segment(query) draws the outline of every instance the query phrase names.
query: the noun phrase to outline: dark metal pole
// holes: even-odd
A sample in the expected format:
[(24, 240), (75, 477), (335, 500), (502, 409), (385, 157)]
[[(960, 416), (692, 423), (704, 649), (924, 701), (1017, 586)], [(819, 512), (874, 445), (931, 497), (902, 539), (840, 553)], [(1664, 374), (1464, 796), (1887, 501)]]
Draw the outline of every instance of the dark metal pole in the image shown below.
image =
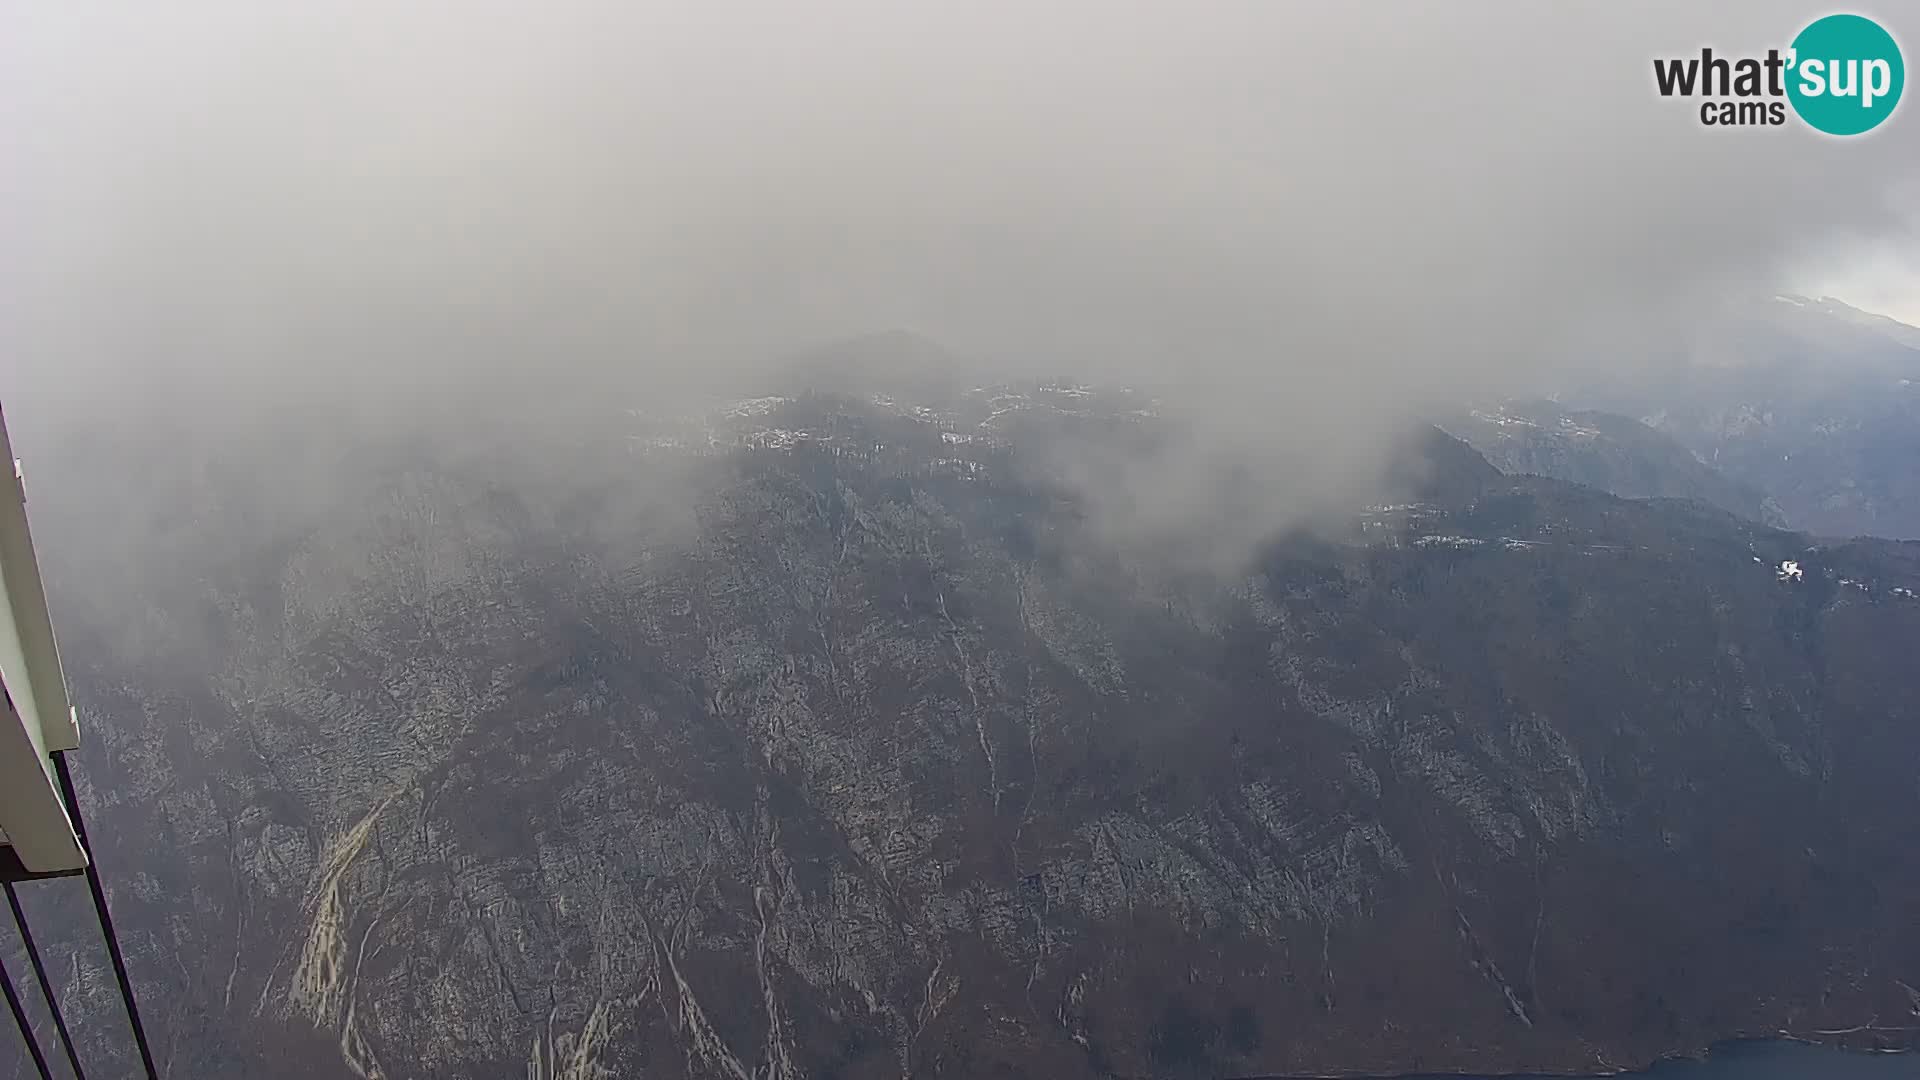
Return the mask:
[(69, 1030), (65, 1021), (57, 998), (32, 935), (13, 884), (9, 881), (4, 883), (5, 892), (15, 921), (43, 996), (47, 1003), (58, 1034), (76, 1080), (85, 1080), (85, 1072), (81, 1065)]
[(159, 1079), (120, 946), (97, 869), (97, 861), (87, 837), (77, 796), (66, 760), (66, 752), (60, 751), (51, 755), (66, 806), (77, 836), (88, 857), (86, 875), (97, 917), (100, 923), (130, 1023), (148, 1080)]
[(5, 971), (4, 964), (0, 962), (0, 983), (18, 1028), (29, 1050), (42, 1080), (52, 1080), (50, 1070), (9, 975)]

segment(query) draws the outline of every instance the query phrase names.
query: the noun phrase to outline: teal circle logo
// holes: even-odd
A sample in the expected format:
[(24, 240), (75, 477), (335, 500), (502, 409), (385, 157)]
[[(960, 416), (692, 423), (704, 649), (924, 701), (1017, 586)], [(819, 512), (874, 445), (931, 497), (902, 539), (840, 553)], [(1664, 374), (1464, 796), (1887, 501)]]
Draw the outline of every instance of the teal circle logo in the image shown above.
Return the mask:
[(1897, 106), (1904, 86), (1904, 63), (1898, 44), (1886, 30), (1873, 20), (1854, 14), (1834, 14), (1819, 19), (1804, 27), (1792, 42), (1787, 95), (1796, 113), (1810, 126), (1828, 135), (1847, 136), (1862, 134), (1882, 124)]

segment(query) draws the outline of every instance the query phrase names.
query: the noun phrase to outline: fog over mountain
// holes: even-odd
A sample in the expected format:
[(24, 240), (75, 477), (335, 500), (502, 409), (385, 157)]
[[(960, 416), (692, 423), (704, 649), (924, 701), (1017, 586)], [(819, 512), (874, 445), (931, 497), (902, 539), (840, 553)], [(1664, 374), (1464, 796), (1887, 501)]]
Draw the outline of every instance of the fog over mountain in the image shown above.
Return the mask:
[(1790, 4), (1615, 4), (1578, 13), (1516, 3), (1372, 12), (1230, 1), (1196, 14), (1147, 4), (970, 4), (911, 10), (883, 3), (642, 5), (590, 1), (544, 5), (320, 4), (293, 11), (191, 1), (161, 9), (12, 6), (4, 35), (7, 251), (0, 258), (0, 346), (20, 424), (56, 426), (146, 408), (185, 412), (200, 429), (331, 398), (392, 418), (436, 403), (452, 413), (577, 391), (655, 396), (722, 379), (750, 383), (773, 362), (818, 343), (890, 327), (911, 328), (992, 370), (1162, 382), (1170, 405), (1202, 417), (1225, 457), (1282, 462), (1261, 502), (1278, 521), (1378, 472), (1385, 432), (1440, 396), (1504, 390), (1559, 362), (1627, 364), (1712, 297), (1771, 288), (1795, 272), (1912, 249), (1916, 148), (1903, 115), (1882, 135), (1841, 143), (1799, 129), (1711, 132), (1650, 86), (1649, 59), (1700, 47), (1763, 50), (1794, 33), (1805, 14)]
[[(77, 772), (134, 982), (171, 1075), (395, 1078), (1204, 1077), (1434, 1069), (1611, 1071), (1741, 1034), (1908, 1046), (1920, 1021), (1920, 555), (1919, 330), (1797, 291), (1862, 278), (1892, 302), (1916, 277), (1920, 160), (1915, 104), (1859, 140), (1786, 129), (1710, 130), (1651, 85), (1652, 57), (1783, 47), (1809, 14), (1787, 3), (1549, 5), (1012, 3), (215, 3), (7, 6), (0, 26), (0, 387), (83, 733)], [(70, 880), (28, 893), (61, 999), (99, 1076), (132, 1066), (107, 966)]]

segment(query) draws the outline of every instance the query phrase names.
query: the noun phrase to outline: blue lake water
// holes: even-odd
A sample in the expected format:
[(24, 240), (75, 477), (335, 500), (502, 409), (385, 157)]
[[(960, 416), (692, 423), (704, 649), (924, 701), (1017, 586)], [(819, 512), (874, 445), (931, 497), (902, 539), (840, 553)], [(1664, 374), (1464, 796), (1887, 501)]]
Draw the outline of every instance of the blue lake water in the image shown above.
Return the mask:
[[(1717, 1047), (1706, 1061), (1666, 1061), (1645, 1072), (1626, 1075), (1654, 1080), (1920, 1080), (1920, 1053), (1890, 1054), (1859, 1053), (1789, 1042), (1742, 1042)], [(1405, 1078), (1401, 1080), (1496, 1080), (1492, 1078), (1471, 1078), (1455, 1075), (1443, 1078)], [(1497, 1080), (1539, 1080), (1535, 1078), (1505, 1077)]]
[(1861, 1053), (1789, 1042), (1747, 1042), (1717, 1047), (1706, 1061), (1680, 1061), (1664, 1063), (1641, 1075), (1667, 1080), (1848, 1080), (1915, 1080), (1920, 1077), (1920, 1053), (1890, 1054)]

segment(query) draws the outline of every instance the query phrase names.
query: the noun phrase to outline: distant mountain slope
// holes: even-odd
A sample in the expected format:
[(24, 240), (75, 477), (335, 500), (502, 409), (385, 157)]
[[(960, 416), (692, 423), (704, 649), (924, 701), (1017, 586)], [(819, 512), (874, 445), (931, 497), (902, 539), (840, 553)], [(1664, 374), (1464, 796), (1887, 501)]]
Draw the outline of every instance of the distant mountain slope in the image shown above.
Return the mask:
[(1731, 318), (1702, 336), (1691, 353), (1669, 366), (1589, 387), (1565, 400), (1645, 419), (1733, 480), (1766, 493), (1793, 527), (1832, 537), (1862, 534), (1901, 538), (1920, 538), (1920, 330), (1828, 300), (1780, 297)]
[[(1414, 502), (1356, 510), (1352, 526), (1274, 539), (1244, 571), (1217, 580), (1165, 575), (1090, 532), (1075, 493), (1030, 470), (1023, 446), (1150, 429), (1150, 410), (1092, 387), (1008, 385), (944, 400), (773, 393), (680, 419), (609, 411), (539, 441), (481, 426), (305, 456), (289, 436), (248, 456), (192, 457), (170, 440), (125, 461), (110, 431), (36, 475), (35, 518), (85, 730), (84, 795), (150, 1027), (179, 1074), (200, 1077), (1104, 1077), (1605, 1069), (1741, 1034), (1897, 1025), (1920, 981), (1920, 597), (1920, 548), (1879, 541), (1823, 547), (1695, 503), (1627, 500), (1551, 479), (1504, 477), (1453, 439), (1415, 438)], [(96, 1069), (116, 1060), (105, 959), (84, 949), (54, 966)], [(51, 941), (81, 940), (86, 926), (51, 891), (33, 896)], [(157, 523), (136, 546), (100, 526), (102, 509)]]
[(1634, 419), (1600, 411), (1567, 409), (1550, 401), (1511, 401), (1468, 412), (1445, 422), (1447, 429), (1473, 446), (1505, 473), (1547, 476), (1589, 486), (1624, 497), (1696, 499), (1757, 521), (1784, 525), (1783, 514), (1759, 489), (1732, 479), (1702, 461), (1673, 438)]

